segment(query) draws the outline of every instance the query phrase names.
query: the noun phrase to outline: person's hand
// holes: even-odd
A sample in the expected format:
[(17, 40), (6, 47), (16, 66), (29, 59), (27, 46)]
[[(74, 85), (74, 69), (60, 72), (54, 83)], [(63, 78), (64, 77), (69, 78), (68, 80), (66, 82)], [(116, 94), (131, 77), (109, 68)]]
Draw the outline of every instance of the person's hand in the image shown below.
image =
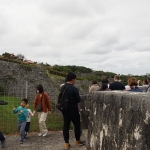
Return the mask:
[(23, 110), (20, 110), (19, 113), (23, 113)]
[(48, 114), (51, 114), (51, 111), (48, 111)]
[(33, 112), (33, 116), (36, 116), (36, 112), (34, 110)]
[(16, 108), (13, 108), (13, 110), (16, 110)]

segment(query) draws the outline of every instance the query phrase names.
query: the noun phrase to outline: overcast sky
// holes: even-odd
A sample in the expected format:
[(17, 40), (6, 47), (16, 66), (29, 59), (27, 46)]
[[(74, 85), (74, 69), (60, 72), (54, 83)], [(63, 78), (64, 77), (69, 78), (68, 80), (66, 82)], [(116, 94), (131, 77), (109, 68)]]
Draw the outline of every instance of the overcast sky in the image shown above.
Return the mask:
[(33, 61), (47, 63), (51, 65), (71, 65), (84, 66), (96, 70), (100, 70), (112, 72), (119, 74), (124, 74), (143, 75), (150, 72), (149, 66), (150, 62), (150, 0), (102, 0), (104, 1), (96, 0), (0, 0), (0, 55), (6, 52), (17, 54), (21, 53), (28, 59)]

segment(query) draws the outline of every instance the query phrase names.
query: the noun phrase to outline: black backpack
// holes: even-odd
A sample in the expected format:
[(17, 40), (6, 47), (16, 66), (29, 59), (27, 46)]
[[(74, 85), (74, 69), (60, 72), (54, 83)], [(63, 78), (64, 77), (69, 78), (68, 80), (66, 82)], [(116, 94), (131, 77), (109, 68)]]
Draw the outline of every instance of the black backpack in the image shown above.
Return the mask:
[(68, 88), (69, 90), (69, 88), (73, 86), (71, 85), (66, 87), (64, 84), (61, 89), (59, 94), (57, 103), (57, 107), (60, 111), (65, 112), (67, 111), (69, 107), (67, 95), (66, 92)]

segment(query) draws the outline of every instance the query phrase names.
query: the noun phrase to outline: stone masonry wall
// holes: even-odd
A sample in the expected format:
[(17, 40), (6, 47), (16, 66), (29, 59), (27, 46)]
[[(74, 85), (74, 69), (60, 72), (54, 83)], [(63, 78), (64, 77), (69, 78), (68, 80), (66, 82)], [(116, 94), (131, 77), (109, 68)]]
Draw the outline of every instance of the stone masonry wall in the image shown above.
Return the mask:
[[(42, 84), (44, 88), (44, 89), (49, 95), (52, 102), (56, 103), (60, 85), (61, 84), (64, 82), (64, 79), (61, 79), (53, 77), (48, 77), (43, 67), (39, 66), (31, 66), (31, 70), (22, 67), (21, 64), (13, 63), (0, 60), (0, 85), (1, 85), (6, 88), (7, 93), (0, 93), (0, 95), (8, 95), (15, 96), (21, 98), (25, 97), (26, 95), (26, 81), (28, 82), (27, 95), (29, 101), (33, 101), (36, 93), (35, 89), (38, 84)], [(90, 84), (88, 81), (77, 81), (75, 85), (79, 90), (80, 94), (83, 94), (88, 93), (88, 88)]]
[(110, 92), (94, 92), (90, 95), (85, 95), (81, 96), (82, 100), (81, 106), (82, 110), (81, 114), (82, 118), (83, 127), (88, 128), (88, 140), (87, 142), (88, 150), (150, 150), (150, 94), (145, 93), (123, 92), (112, 91)]

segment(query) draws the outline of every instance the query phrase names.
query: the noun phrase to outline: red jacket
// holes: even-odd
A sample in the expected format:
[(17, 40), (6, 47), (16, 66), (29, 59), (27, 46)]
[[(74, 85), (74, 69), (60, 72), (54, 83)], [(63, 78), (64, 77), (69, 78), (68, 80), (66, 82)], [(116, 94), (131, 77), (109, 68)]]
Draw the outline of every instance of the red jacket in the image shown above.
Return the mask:
[[(52, 108), (51, 107), (50, 100), (47, 93), (45, 92), (43, 92), (42, 101), (42, 111), (46, 113), (46, 112), (51, 111)], [(34, 103), (33, 111), (34, 110), (36, 110), (36, 106), (40, 103), (41, 99), (41, 97), (39, 93), (38, 93), (35, 98)]]

